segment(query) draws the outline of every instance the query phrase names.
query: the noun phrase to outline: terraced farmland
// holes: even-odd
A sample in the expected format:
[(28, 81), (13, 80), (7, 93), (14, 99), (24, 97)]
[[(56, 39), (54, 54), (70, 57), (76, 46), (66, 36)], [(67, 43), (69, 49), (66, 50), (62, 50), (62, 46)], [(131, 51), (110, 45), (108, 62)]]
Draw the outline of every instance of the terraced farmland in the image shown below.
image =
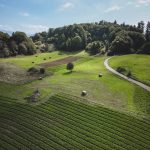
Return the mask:
[(0, 97), (0, 149), (8, 149), (12, 150), (19, 149), (34, 149), (38, 150), (43, 149), (56, 149), (60, 150), (71, 149), (94, 149), (92, 150), (100, 149), (104, 149), (108, 150), (113, 149), (123, 150), (127, 149), (132, 150), (136, 149), (145, 150), (150, 150), (150, 122), (143, 121), (127, 115), (98, 106), (87, 105), (85, 99), (75, 97), (64, 93), (61, 93), (50, 97), (48, 101), (40, 105), (33, 105), (18, 103), (16, 99), (12, 99), (4, 97)]

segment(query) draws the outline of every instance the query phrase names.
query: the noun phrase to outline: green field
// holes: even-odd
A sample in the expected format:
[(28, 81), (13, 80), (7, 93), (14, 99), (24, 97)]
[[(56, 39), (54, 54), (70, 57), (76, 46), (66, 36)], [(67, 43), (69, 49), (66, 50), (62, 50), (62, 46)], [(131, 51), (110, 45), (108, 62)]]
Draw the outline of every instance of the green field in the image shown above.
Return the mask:
[(142, 121), (118, 112), (98, 106), (91, 106), (87, 105), (85, 99), (80, 99), (81, 103), (77, 101), (79, 98), (66, 94), (61, 93), (54, 96), (50, 97), (48, 101), (40, 105), (34, 106), (27, 104), (21, 104), (17, 102), (18, 100), (2, 97), (0, 99), (0, 144), (2, 149), (8, 149), (12, 150), (19, 149), (59, 149), (94, 149), (92, 150), (101, 149), (112, 149), (116, 150), (117, 149), (121, 150), (128, 149), (139, 149), (146, 150), (150, 149), (150, 143), (149, 139), (150, 135), (150, 123)]
[[(119, 111), (122, 111), (130, 113), (134, 115), (140, 115), (149, 116), (150, 112), (149, 105), (150, 107), (150, 93), (146, 91), (141, 88), (130, 83), (129, 82), (117, 77), (106, 70), (103, 63), (106, 57), (96, 57), (88, 56), (86, 53), (82, 52), (74, 55), (75, 56), (79, 56), (82, 58), (74, 63), (75, 65), (74, 71), (70, 74), (66, 69), (66, 65), (62, 65), (54, 67), (47, 68), (47, 72), (53, 72), (54, 75), (49, 77), (44, 78), (42, 81), (37, 80), (20, 86), (3, 83), (0, 84), (0, 95), (5, 96), (16, 98), (16, 94), (20, 102), (26, 103), (25, 97), (31, 95), (32, 92), (38, 88), (41, 93), (40, 102), (45, 101), (50, 97), (48, 96), (59, 92), (63, 92), (72, 94), (72, 95), (80, 97), (82, 89), (88, 91), (88, 96), (85, 98), (91, 103), (100, 104), (108, 107), (113, 108)], [(67, 54), (61, 54), (60, 56), (58, 52), (53, 52), (55, 53), (39, 54), (39, 57), (31, 56), (26, 57), (5, 59), (1, 59), (1, 61), (9, 62), (13, 62), (16, 64), (26, 68), (37, 65), (36, 64), (32, 64), (32, 60), (39, 62), (38, 64), (43, 63), (43, 54), (47, 59), (50, 55), (53, 58), (48, 61), (51, 61), (66, 57), (69, 55)], [(98, 75), (100, 72), (103, 73), (103, 77), (99, 79)], [(23, 59), (26, 63), (23, 65), (22, 61)], [(30, 59), (30, 63), (28, 62)], [(7, 88), (7, 93), (6, 91)]]
[[(0, 62), (10, 62), (26, 70), (33, 66), (37, 66), (44, 62), (49, 62), (70, 56), (80, 56), (80, 59), (74, 62), (75, 67), (72, 73), (68, 72), (66, 69), (66, 65), (61, 65), (53, 67), (47, 68), (46, 72), (52, 72), (54, 76), (48, 76), (41, 80), (35, 80), (32, 82), (21, 85), (16, 85), (0, 82), (0, 130), (0, 144), (3, 149), (54, 149), (134, 149), (150, 149), (150, 144), (149, 140), (150, 134), (150, 92), (147, 91), (116, 76), (111, 73), (104, 67), (103, 62), (108, 57), (100, 56), (88, 56), (85, 52), (81, 52), (73, 54), (69, 53), (64, 53), (54, 52), (52, 53), (46, 53), (31, 56), (1, 59)], [(31, 93), (38, 88), (41, 94), (39, 102), (35, 103), (29, 103), (24, 98), (32, 94)], [(88, 95), (84, 98), (80, 95), (83, 90), (87, 91)], [(99, 73), (103, 74), (102, 78), (97, 77)], [(33, 60), (37, 63), (32, 64)], [(42, 59), (46, 57), (46, 61)]]
[[(60, 58), (63, 58), (68, 55), (65, 54), (61, 55), (61, 53), (57, 51), (56, 52), (50, 53), (42, 53), (29, 56), (19, 56), (10, 58), (0, 59), (0, 62), (9, 62), (17, 65), (23, 68), (27, 68), (35, 66), (38, 66), (39, 64), (51, 61), (53, 61)], [(34, 63), (34, 64), (32, 63), (33, 61)], [(46, 60), (43, 59), (45, 58)], [(50, 57), (52, 58), (49, 58)]]
[(114, 68), (115, 69), (117, 69), (117, 67), (122, 67), (126, 69), (126, 72), (124, 72), (125, 76), (126, 74), (130, 69), (133, 78), (142, 82), (148, 85), (150, 85), (150, 56), (148, 55), (137, 55), (135, 54), (133, 55), (117, 56), (111, 59), (110, 62), (110, 66)]

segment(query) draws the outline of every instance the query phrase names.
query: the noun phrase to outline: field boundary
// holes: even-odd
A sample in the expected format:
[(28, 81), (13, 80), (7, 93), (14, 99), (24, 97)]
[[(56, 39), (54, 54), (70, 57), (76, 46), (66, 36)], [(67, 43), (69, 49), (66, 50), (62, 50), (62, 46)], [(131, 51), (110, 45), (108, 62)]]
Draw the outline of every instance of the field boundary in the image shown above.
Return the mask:
[(112, 68), (110, 67), (108, 61), (113, 57), (111, 57), (107, 58), (104, 62), (104, 66), (106, 67), (106, 69), (115, 74), (125, 79), (126, 80), (139, 86), (150, 92), (150, 86), (148, 86), (140, 82), (130, 78), (118, 72)]
[(46, 63), (39, 64), (40, 66), (48, 68), (48, 67), (52, 67), (60, 65), (65, 64), (76, 61), (82, 57), (72, 56), (68, 56), (70, 57), (67, 57), (60, 59), (50, 62), (46, 62)]

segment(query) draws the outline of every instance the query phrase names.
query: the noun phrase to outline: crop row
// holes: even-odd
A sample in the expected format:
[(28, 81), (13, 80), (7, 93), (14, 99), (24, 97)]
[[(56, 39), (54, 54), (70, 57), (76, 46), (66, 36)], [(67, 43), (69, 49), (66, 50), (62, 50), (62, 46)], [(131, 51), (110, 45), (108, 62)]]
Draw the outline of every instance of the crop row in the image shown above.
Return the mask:
[(16, 147), (13, 145), (8, 143), (8, 141), (11, 141), (11, 139), (4, 134), (3, 135), (3, 131), (2, 133), (0, 129), (1, 134), (0, 135), (0, 148), (3, 150), (8, 149), (12, 150), (16, 150)]
[[(82, 114), (80, 115), (85, 115), (84, 118), (86, 118), (91, 116), (93, 120), (94, 119), (95, 119), (96, 123), (98, 121), (100, 121), (105, 118), (108, 119), (106, 118), (110, 119), (106, 121), (111, 121), (112, 117), (110, 118), (107, 117), (107, 115), (102, 115), (101, 113), (101, 116), (98, 116), (98, 114), (93, 115), (96, 117), (93, 118), (92, 112), (93, 113), (91, 110), (88, 114), (88, 111), (90, 110), (83, 111), (82, 108), (80, 110), (79, 107), (71, 107), (71, 104), (69, 104), (69, 106), (66, 105), (66, 103), (64, 107), (66, 107), (63, 109), (67, 109), (67, 107), (69, 107), (70, 110), (68, 111), (73, 111), (74, 109), (75, 112), (79, 112)], [(56, 103), (59, 103), (57, 102), (58, 98), (57, 97), (57, 101), (56, 99), (53, 105)], [(59, 105), (63, 106), (64, 104), (63, 102), (59, 104)], [(125, 125), (123, 124), (122, 123), (121, 126), (121, 127)], [(120, 125), (121, 124), (115, 124), (113, 125)], [(117, 120), (112, 120), (114, 122)], [(135, 133), (138, 133), (136, 130)], [(127, 126), (125, 129), (126, 131)], [(88, 119), (92, 120), (90, 118)], [(132, 132), (132, 129), (131, 130)], [(139, 133), (140, 135), (140, 132)], [(145, 135), (144, 136), (145, 138)]]
[[(33, 122), (33, 124), (32, 124), (32, 120), (29, 120), (30, 124), (32, 124), (33, 126), (30, 127), (32, 130), (34, 130), (38, 132), (38, 130), (35, 130), (36, 128), (39, 125), (37, 121), (34, 127), (34, 125), (35, 122)], [(44, 120), (42, 120), (42, 125), (41, 126), (43, 126), (41, 127), (43, 130), (46, 130), (46, 126), (43, 125), (45, 123)], [(17, 114), (17, 118), (19, 118), (18, 123), (19, 123), (19, 121), (21, 121), (21, 124), (23, 120), (20, 119), (23, 117), (25, 119), (25, 116), (22, 115), (20, 117), (18, 117), (18, 114)], [(55, 129), (54, 134), (56, 134), (59, 130), (62, 130), (62, 129), (59, 129), (57, 128), (57, 131)], [(67, 140), (69, 142), (70, 141), (69, 138), (72, 138), (72, 136), (74, 137), (73, 135), (69, 137), (68, 138)], [(71, 141), (71, 145), (74, 142), (74, 140), (77, 140), (75, 139), (73, 140), (73, 141)], [(12, 117), (8, 118), (9, 120), (12, 120)], [(49, 131), (47, 130), (47, 132), (50, 132), (52, 134), (52, 131)], [(47, 127), (49, 123), (47, 122)], [(82, 142), (82, 139), (79, 139)], [(83, 147), (80, 145), (81, 148)], [(44, 134), (47, 134), (44, 132)], [(25, 121), (27, 121), (26, 119)], [(41, 133), (42, 134), (43, 131)], [(60, 137), (60, 135), (58, 137)], [(94, 147), (94, 145), (92, 147)], [(86, 148), (84, 147), (84, 149)], [(16, 114), (16, 111), (15, 114)], [(19, 113), (19, 112), (18, 113)], [(42, 117), (42, 116), (41, 116)], [(31, 118), (32, 119), (32, 118)], [(16, 120), (15, 120), (16, 121)], [(40, 121), (41, 121), (41, 120)], [(43, 127), (43, 128), (42, 127)], [(64, 133), (63, 133), (64, 134)], [(64, 137), (63, 137), (64, 138)], [(88, 143), (87, 143), (88, 144)], [(99, 149), (100, 149), (100, 148)]]
[[(128, 116), (124, 114), (119, 113), (115, 111), (110, 110), (102, 107), (91, 107), (87, 105), (80, 103), (75, 103), (76, 100), (73, 100), (76, 98), (73, 96), (68, 96), (72, 98), (68, 98), (67, 96), (68, 95), (67, 93), (66, 97), (59, 94), (60, 95), (55, 96), (55, 98), (61, 98), (61, 101), (63, 98), (63, 103), (65, 103), (65, 102), (70, 104), (69, 101), (70, 103), (71, 101), (71, 105), (76, 106), (76, 104), (79, 108), (79, 106), (86, 109), (87, 110), (91, 110), (94, 114), (94, 111), (97, 115), (102, 114), (104, 114), (110, 116), (111, 118), (116, 117), (114, 118), (118, 120), (116, 121), (125, 122), (123, 123), (131, 126), (134, 126), (135, 123), (139, 129), (147, 132), (147, 131), (145, 128), (146, 128), (149, 128), (150, 124), (134, 118), (132, 116)], [(127, 123), (130, 122), (130, 124)], [(48, 102), (50, 102), (49, 100)], [(142, 124), (142, 127), (141, 126)], [(146, 127), (144, 128), (143, 127)]]
[[(39, 149), (38, 147), (31, 142), (28, 138), (24, 138), (24, 137), (23, 133), (22, 135), (15, 134), (15, 132), (12, 132), (12, 130), (15, 131), (11, 128), (15, 128), (17, 127), (13, 127), (7, 124), (9, 123), (7, 122), (8, 123), (2, 122), (3, 120), (1, 117), (1, 122), (0, 124), (1, 134), (3, 133), (2, 137), (4, 138), (2, 139), (7, 141), (7, 143), (8, 143), (12, 146), (16, 148), (14, 149), (20, 149), (18, 148), (27, 149), (31, 149), (29, 148), (35, 149)], [(16, 130), (17, 132), (17, 129)]]
[[(129, 132), (136, 131), (134, 132), (139, 133), (142, 131), (143, 132), (149, 133), (150, 132), (149, 125), (147, 128), (147, 126), (145, 127), (142, 123), (142, 125), (139, 129), (139, 127), (135, 127), (138, 125), (139, 126), (139, 125), (142, 122), (137, 123), (139, 124), (136, 123), (135, 122), (133, 127), (133, 124), (131, 127), (130, 123), (131, 125), (133, 121), (132, 120), (128, 121), (130, 120), (125, 121), (127, 120), (123, 120), (119, 121), (121, 120), (116, 116), (118, 115), (111, 115), (109, 112), (109, 114), (102, 111), (100, 112), (96, 112), (92, 110), (88, 109), (76, 104), (71, 103), (68, 101), (66, 102), (65, 100), (61, 101), (63, 100), (58, 97), (54, 97), (53, 100), (55, 99), (54, 103), (58, 102), (62, 103), (59, 105), (67, 105), (65, 106), (66, 108), (68, 104), (70, 109), (72, 106), (72, 109), (78, 109), (78, 111), (82, 111), (81, 113), (87, 112), (86, 113), (90, 112), (89, 113), (89, 115), (91, 114), (98, 118), (99, 116), (99, 118), (103, 117), (107, 118), (108, 116), (109, 120), (110, 120), (117, 124), (121, 125), (121, 126), (126, 128), (124, 129), (128, 128), (130, 131), (130, 128), (133, 128), (133, 130)], [(145, 128), (143, 131), (143, 127)], [(53, 101), (49, 102), (52, 103), (52, 102)], [(138, 132), (139, 130), (140, 132)], [(80, 108), (82, 109), (79, 109)]]
[[(18, 129), (23, 132), (21, 133), (16, 133), (22, 136), (26, 137), (29, 135), (30, 136), (32, 136), (28, 138), (33, 138), (33, 142), (34, 144), (35, 140), (42, 141), (46, 142), (46, 144), (50, 144), (52, 150), (52, 146), (53, 146), (57, 149), (66, 149), (62, 146), (67, 146), (68, 149), (68, 147), (72, 148), (71, 145), (68, 146), (67, 142), (63, 142), (61, 139), (61, 134), (57, 133), (59, 131), (56, 131), (46, 127), (47, 126), (41, 125), (40, 125), (37, 121), (35, 126), (34, 124), (36, 123), (31, 120), (27, 120), (26, 118), (24, 123), (22, 119), (21, 121), (21, 117), (18, 117), (18, 115), (16, 120), (14, 120), (11, 118), (7, 118), (8, 120), (6, 121), (10, 123), (8, 124), (14, 125)], [(57, 142), (57, 144), (55, 143), (54, 145), (53, 141)], [(56, 136), (60, 137), (58, 138), (54, 137)], [(63, 137), (65, 141), (65, 136), (63, 136)], [(29, 134), (27, 135), (26, 134), (27, 132)], [(38, 146), (40, 143), (39, 141)], [(20, 119), (21, 123), (19, 121)], [(56, 135), (54, 136), (51, 135)], [(30, 121), (30, 125), (29, 123)], [(30, 132), (29, 130), (30, 128)], [(31, 131), (32, 129), (32, 133)], [(16, 132), (15, 130), (14, 132)], [(61, 146), (60, 144), (61, 142)], [(49, 140), (50, 139), (52, 140)], [(69, 140), (68, 141), (69, 143)], [(43, 145), (42, 146), (43, 148)]]
[[(94, 143), (95, 145), (96, 141), (94, 141)], [(15, 112), (15, 114), (16, 114), (16, 113)], [(23, 117), (24, 117), (24, 116), (23, 115)], [(81, 139), (80, 138), (80, 140), (81, 140)], [(93, 145), (93, 146), (94, 146), (94, 145)]]
[[(114, 148), (123, 149), (129, 148), (132, 149), (139, 147), (139, 149), (145, 148), (149, 148), (147, 138), (148, 134), (144, 135), (144, 133), (140, 133), (140, 128), (136, 128), (135, 132), (128, 132), (133, 131), (132, 128), (128, 131), (124, 130), (129, 128), (124, 126), (124, 122), (118, 126), (112, 118), (102, 111), (103, 112), (99, 113), (91, 108), (89, 109), (83, 105), (77, 103), (73, 103), (71, 99), (67, 100), (67, 97), (55, 96), (50, 99), (47, 103), (34, 107), (26, 105), (17, 104), (13, 105), (7, 105), (7, 102), (1, 103), (2, 108), (1, 110), (5, 108), (6, 111), (2, 112), (1, 116), (4, 115), (8, 116), (7, 121), (12, 121), (14, 126), (15, 126), (25, 133), (28, 131), (28, 135), (32, 136), (34, 133), (36, 138), (37, 137), (44, 139), (43, 142), (45, 141), (45, 137), (49, 138), (51, 134), (56, 138), (57, 137), (56, 143), (64, 146), (63, 148), (72, 148), (70, 147), (73, 143), (73, 146), (77, 146), (77, 148), (91, 148), (99, 149), (97, 148), (108, 149)], [(52, 140), (44, 142), (48, 146), (47, 142), (52, 142)], [(39, 134), (35, 133), (40, 131), (38, 130), (41, 129)], [(21, 133), (16, 134), (23, 135), (22, 131)], [(139, 136), (136, 141), (136, 135)], [(68, 141), (69, 145), (65, 145)], [(20, 123), (21, 122), (20, 126), (16, 126)], [(13, 118), (15, 114), (16, 118)], [(135, 139), (132, 138), (135, 136)], [(35, 131), (32, 133), (31, 131)], [(17, 122), (17, 124), (14, 123)]]
[[(76, 112), (74, 112), (70, 115), (73, 115), (73, 119), (74, 118), (76, 117), (74, 116)], [(89, 118), (88, 120), (88, 124), (90, 122), (92, 118)], [(62, 110), (63, 111), (64, 109), (65, 113), (67, 112), (64, 107)], [(85, 118), (83, 116), (82, 121), (83, 119), (85, 123)], [(57, 105), (55, 109), (57, 109), (58, 107), (58, 105)], [(92, 126), (94, 122), (92, 122), (91, 124)], [(77, 115), (78, 117), (80, 116), (78, 115)], [(111, 133), (113, 131), (112, 129)], [(99, 129), (98, 127), (97, 129)], [(61, 106), (62, 106), (62, 105), (61, 104)], [(59, 108), (59, 109), (60, 109), (61, 108)], [(70, 109), (70, 111), (71, 111), (71, 110)], [(62, 112), (61, 111), (61, 113), (62, 113)], [(88, 116), (88, 115), (87, 114), (87, 116)], [(80, 119), (81, 119), (81, 118), (80, 117)], [(103, 123), (104, 123), (104, 122), (103, 121)], [(107, 124), (107, 126), (108, 126), (108, 125)], [(103, 127), (104, 129), (104, 126)], [(114, 133), (115, 135), (115, 132)], [(114, 136), (114, 138), (115, 138), (115, 137)], [(133, 139), (132, 140), (133, 142)]]

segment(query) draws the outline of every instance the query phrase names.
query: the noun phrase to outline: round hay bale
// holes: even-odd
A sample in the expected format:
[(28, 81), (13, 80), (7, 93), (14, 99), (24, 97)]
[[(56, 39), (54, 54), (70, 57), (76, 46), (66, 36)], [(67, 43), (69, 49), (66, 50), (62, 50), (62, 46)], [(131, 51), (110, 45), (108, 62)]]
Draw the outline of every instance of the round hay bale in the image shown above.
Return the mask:
[(44, 77), (39, 77), (39, 80), (42, 80), (43, 78)]
[(100, 73), (99, 76), (100, 77), (102, 77), (104, 75)]
[(86, 96), (87, 95), (87, 91), (82, 91), (81, 96)]

